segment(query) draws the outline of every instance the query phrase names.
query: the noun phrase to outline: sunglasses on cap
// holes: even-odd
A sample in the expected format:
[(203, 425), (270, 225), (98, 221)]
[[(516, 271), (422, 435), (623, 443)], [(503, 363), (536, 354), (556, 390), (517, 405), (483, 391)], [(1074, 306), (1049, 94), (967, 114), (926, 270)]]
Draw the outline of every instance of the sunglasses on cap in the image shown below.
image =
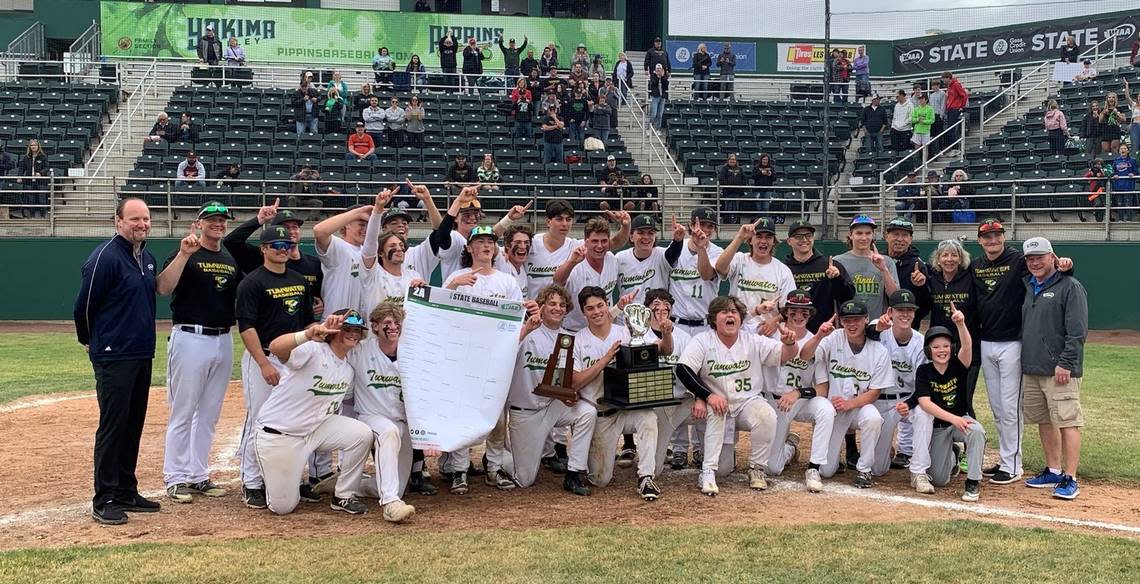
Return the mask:
[(229, 219), (233, 219), (233, 215), (228, 207), (219, 203), (215, 203), (202, 208), (198, 215), (200, 219), (206, 216), (218, 214), (226, 216)]
[(277, 241), (269, 244), (270, 249), (277, 251), (290, 251), (296, 247), (296, 243), (289, 242)]
[(1004, 232), (1004, 227), (1002, 223), (994, 220), (987, 220), (980, 224), (978, 230), (979, 235), (994, 232)]
[(367, 328), (365, 321), (359, 312), (351, 309), (345, 316), (341, 326), (343, 327), (350, 327)]

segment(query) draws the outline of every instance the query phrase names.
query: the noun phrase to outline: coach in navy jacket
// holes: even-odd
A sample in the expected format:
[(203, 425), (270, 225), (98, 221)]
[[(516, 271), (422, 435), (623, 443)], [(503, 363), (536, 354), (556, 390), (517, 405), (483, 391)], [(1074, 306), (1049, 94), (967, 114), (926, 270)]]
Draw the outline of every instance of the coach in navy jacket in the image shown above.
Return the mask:
[(160, 504), (140, 497), (135, 472), (141, 435), (146, 415), (155, 345), (156, 260), (144, 247), (150, 228), (150, 214), (146, 204), (138, 199), (123, 199), (116, 210), (116, 235), (95, 249), (82, 267), (82, 283), (75, 302), (74, 319), (78, 340), (86, 349), (93, 366), (100, 414), (94, 449), (94, 478), (93, 519), (104, 524), (121, 524), (127, 521), (126, 512), (156, 512)]

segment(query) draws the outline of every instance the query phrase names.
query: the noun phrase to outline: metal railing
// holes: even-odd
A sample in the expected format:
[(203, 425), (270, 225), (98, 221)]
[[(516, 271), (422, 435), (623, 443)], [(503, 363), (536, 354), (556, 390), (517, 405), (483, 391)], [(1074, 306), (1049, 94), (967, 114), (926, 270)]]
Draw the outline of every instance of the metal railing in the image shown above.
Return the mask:
[[(886, 190), (897, 186), (902, 180), (888, 186), (886, 177), (913, 157), (921, 155), (921, 176), (926, 177), (929, 165), (945, 153), (956, 149), (958, 153), (958, 161), (965, 161), (966, 123), (964, 117), (957, 122), (931, 138), (930, 142), (919, 149), (914, 150), (879, 173), (879, 184), (881, 197), (884, 201)], [(941, 148), (932, 157), (929, 153), (930, 145)], [(957, 135), (951, 141), (948, 137)], [(885, 207), (882, 214), (885, 216)]]
[(666, 169), (666, 177), (669, 185), (675, 187), (680, 185), (675, 177), (683, 178), (684, 174), (670, 153), (668, 148), (662, 139), (658, 130), (653, 127), (648, 111), (638, 100), (636, 93), (626, 86), (624, 80), (619, 80), (622, 87), (626, 92), (623, 100), (627, 106), (625, 110), (637, 126), (642, 138), (642, 147), (641, 154), (647, 157), (650, 164), (656, 163)]
[(96, 21), (92, 21), (91, 25), (70, 45), (66, 57), (66, 68), (69, 74), (83, 76), (87, 74), (92, 67), (97, 67), (101, 63), (100, 56), (101, 43), (100, 28)]
[(147, 114), (146, 103), (147, 94), (157, 95), (157, 86), (156, 63), (152, 63), (129, 93), (126, 103), (121, 106), (103, 136), (99, 144), (93, 150), (85, 166), (87, 176), (99, 176), (113, 151), (116, 147), (121, 156), (128, 142), (134, 138), (134, 116), (137, 114), (144, 118)]
[(46, 45), (43, 23), (35, 22), (9, 43), (5, 51), (0, 57), (4, 59), (35, 60), (43, 60), (46, 56)]

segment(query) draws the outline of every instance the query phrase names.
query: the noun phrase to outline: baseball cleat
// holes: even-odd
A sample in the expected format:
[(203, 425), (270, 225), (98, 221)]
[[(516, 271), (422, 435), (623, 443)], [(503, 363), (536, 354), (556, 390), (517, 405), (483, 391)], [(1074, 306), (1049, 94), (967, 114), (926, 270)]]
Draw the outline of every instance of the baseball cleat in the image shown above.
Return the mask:
[(910, 480), (910, 484), (918, 494), (935, 494), (935, 489), (928, 475), (924, 473), (911, 473)]
[(306, 483), (302, 483), (299, 487), (299, 495), (300, 501), (308, 503), (319, 503), (322, 498), (321, 494), (316, 492), (313, 485)]
[(244, 504), (248, 507), (255, 509), (263, 509), (267, 508), (267, 503), (265, 489), (263, 488), (247, 488), (243, 486), (242, 489), (242, 499)]
[(1003, 485), (1010, 484), (1021, 479), (1021, 473), (1011, 474), (1005, 471), (1000, 470), (990, 477), (990, 482), (993, 484)]
[(563, 489), (570, 492), (575, 495), (584, 496), (589, 496), (591, 492), (590, 488), (584, 484), (582, 480), (581, 471), (568, 471), (564, 478), (563, 485)]
[(513, 478), (500, 468), (494, 472), (490, 472), (485, 475), (485, 483), (498, 489), (505, 491), (514, 489), (517, 485)]
[(353, 515), (358, 515), (367, 513), (367, 506), (362, 502), (353, 497), (343, 499), (334, 497), (330, 507), (332, 510), (341, 511)]
[(456, 495), (462, 495), (467, 494), (469, 489), (466, 472), (457, 472), (452, 474), (452, 480), (450, 489), (450, 493)]
[(823, 491), (823, 486), (819, 470), (814, 468), (809, 468), (805, 473), (805, 484), (809, 491), (809, 492), (816, 493)]
[(900, 452), (895, 455), (892, 460), (890, 464), (890, 468), (895, 469), (905, 469), (909, 467), (910, 460), (910, 456), (907, 455)]
[(852, 484), (858, 488), (870, 488), (873, 484), (872, 475), (868, 472), (857, 472)]
[(799, 435), (795, 433), (789, 433), (785, 441), (786, 444), (792, 446), (793, 452), (790, 458), (788, 459), (787, 464), (793, 464), (798, 462), (799, 456), (799, 446), (801, 439)]
[(629, 468), (633, 466), (636, 456), (636, 451), (633, 449), (623, 448), (617, 456), (616, 459), (616, 465), (621, 468)]
[(961, 498), (964, 502), (975, 502), (979, 500), (980, 496), (980, 481), (975, 481), (966, 479), (965, 489)]
[(684, 469), (687, 465), (687, 454), (685, 451), (677, 450), (672, 453), (670, 460), (670, 467), (674, 470), (679, 470)]
[(711, 497), (715, 496), (720, 492), (715, 479), (715, 472), (711, 470), (702, 470), (699, 479), (699, 486), (702, 493)]
[(166, 494), (168, 498), (177, 503), (190, 503), (194, 500), (190, 489), (188, 485), (184, 483), (179, 483), (177, 484), (172, 484), (166, 488)]
[(127, 515), (121, 507), (113, 503), (109, 503), (100, 508), (93, 508), (91, 513), (92, 519), (98, 523), (105, 525), (121, 525), (127, 523), (128, 519)]
[(1053, 491), (1053, 497), (1068, 500), (1073, 500), (1081, 493), (1076, 479), (1067, 475), (1063, 475), (1064, 477), (1061, 483), (1056, 486)]
[(408, 504), (398, 499), (383, 505), (382, 504), (383, 514), (383, 519), (390, 522), (399, 523), (414, 515), (415, 511), (414, 506)]
[(413, 493), (426, 496), (432, 496), (437, 494), (438, 490), (425, 474), (421, 472), (412, 472), (410, 478), (407, 489)]
[(639, 478), (639, 482), (638, 491), (641, 498), (647, 501), (656, 501), (661, 495), (660, 489), (656, 485), (652, 476), (644, 476)]
[(1052, 473), (1047, 467), (1035, 476), (1025, 481), (1026, 486), (1034, 488), (1054, 488), (1064, 481), (1064, 474), (1058, 474)]
[(749, 477), (749, 486), (754, 490), (767, 490), (768, 485), (764, 471), (760, 469), (749, 469), (748, 473)]
[(190, 492), (200, 494), (209, 497), (221, 497), (226, 495), (227, 493), (226, 489), (220, 487), (207, 478), (204, 480), (199, 482), (186, 485)]

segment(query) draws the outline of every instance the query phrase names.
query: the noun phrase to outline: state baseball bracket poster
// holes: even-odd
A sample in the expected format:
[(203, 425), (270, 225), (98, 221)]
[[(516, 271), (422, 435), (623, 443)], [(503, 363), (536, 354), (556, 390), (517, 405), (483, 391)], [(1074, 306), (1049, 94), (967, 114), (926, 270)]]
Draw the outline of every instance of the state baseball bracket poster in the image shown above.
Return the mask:
[(398, 362), (403, 385), (403, 396), (413, 448), (421, 449), (435, 448), (446, 452), (476, 444), (492, 430), (505, 405), (519, 343), (518, 336), (526, 313), (522, 303), (473, 295), (436, 287), (410, 288), (404, 305), (407, 314), (400, 339)]

